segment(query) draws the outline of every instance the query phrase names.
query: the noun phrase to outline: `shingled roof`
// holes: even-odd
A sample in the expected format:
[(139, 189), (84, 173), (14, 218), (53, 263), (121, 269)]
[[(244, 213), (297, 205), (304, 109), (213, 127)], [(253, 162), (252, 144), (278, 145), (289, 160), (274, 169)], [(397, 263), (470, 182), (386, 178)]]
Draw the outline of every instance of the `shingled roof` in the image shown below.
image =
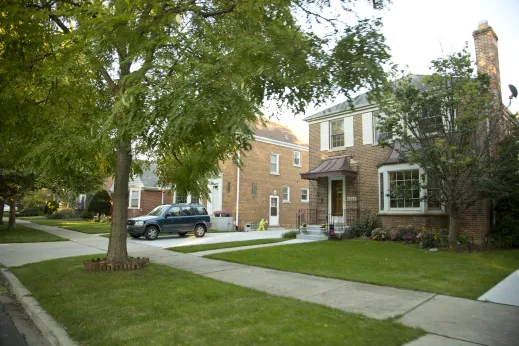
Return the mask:
[(288, 143), (297, 145), (308, 146), (308, 142), (301, 139), (297, 137), (297, 136), (289, 127), (285, 125), (271, 120), (267, 120), (264, 127), (262, 124), (257, 124), (254, 133), (257, 136), (267, 138), (274, 140)]
[[(354, 98), (351, 102), (347, 101), (340, 103), (309, 116), (303, 119), (303, 120), (308, 122), (321, 117), (341, 112), (350, 111), (352, 104), (354, 109), (361, 108), (367, 106), (374, 105), (376, 104), (369, 100), (369, 91)], [(410, 83), (416, 87), (424, 85), (421, 82), (424, 76), (425, 75), (411, 75)], [(396, 85), (399, 82), (395, 82)]]

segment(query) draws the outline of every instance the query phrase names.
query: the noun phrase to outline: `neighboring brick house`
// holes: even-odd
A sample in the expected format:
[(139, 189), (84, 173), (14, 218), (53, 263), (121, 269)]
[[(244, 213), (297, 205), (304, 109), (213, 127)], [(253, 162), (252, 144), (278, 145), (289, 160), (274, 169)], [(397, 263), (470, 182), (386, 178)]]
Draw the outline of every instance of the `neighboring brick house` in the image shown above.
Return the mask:
[[(300, 141), (288, 127), (272, 121), (266, 121), (266, 127), (260, 127), (255, 130), (255, 140), (252, 144), (252, 149), (245, 154), (241, 156), (242, 168), (238, 169), (231, 160), (225, 162), (220, 165), (221, 171), (219, 176), (211, 180), (209, 185), (210, 199), (202, 201), (211, 216), (215, 211), (224, 210), (229, 211), (234, 219), (234, 225), (242, 226), (252, 222), (258, 222), (261, 218), (265, 218), (271, 226), (277, 226), (290, 228), (295, 227), (298, 210), (307, 206), (309, 202), (309, 182), (301, 178), (300, 173), (308, 171), (308, 147), (304, 142)], [(185, 196), (169, 191), (169, 188), (158, 187), (158, 178), (154, 173), (156, 165), (152, 164), (142, 175), (134, 177), (129, 183), (130, 196), (129, 200), (128, 217), (132, 217), (145, 214), (158, 205), (168, 203), (183, 203), (198, 202), (199, 199), (189, 195)]]
[[(324, 223), (328, 221), (338, 223), (348, 224), (367, 213), (377, 214), (383, 227), (412, 224), (421, 227), (437, 227), (448, 228), (448, 219), (442, 206), (420, 201), (420, 194), (409, 200), (397, 200), (388, 196), (390, 181), (419, 179), (423, 171), (420, 167), (401, 162), (397, 156), (391, 149), (378, 146), (377, 141), (381, 134), (376, 125), (377, 119), (374, 114), (378, 111), (377, 105), (368, 101), (367, 94), (363, 94), (353, 100), (354, 110), (352, 111), (348, 102), (341, 103), (303, 119), (309, 123), (309, 141), (310, 145), (309, 172), (302, 174), (302, 178), (310, 180), (310, 200), (309, 209), (303, 216), (312, 223)], [(497, 37), (492, 28), (483, 22), (474, 34), (478, 71), (489, 74), (494, 89), (500, 104), (499, 64), (497, 50)], [(481, 201), (466, 211), (461, 222), (461, 228), (478, 243), (484, 242), (491, 223), (491, 213), (489, 201)]]

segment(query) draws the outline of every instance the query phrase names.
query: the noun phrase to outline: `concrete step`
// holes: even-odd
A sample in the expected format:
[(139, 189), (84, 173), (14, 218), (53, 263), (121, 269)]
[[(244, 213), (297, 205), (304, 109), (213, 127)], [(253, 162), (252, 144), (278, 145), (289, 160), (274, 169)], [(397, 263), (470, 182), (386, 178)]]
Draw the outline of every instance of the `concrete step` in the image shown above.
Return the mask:
[(296, 237), (297, 239), (314, 240), (327, 240), (328, 238), (328, 236), (327, 235), (319, 234), (311, 233), (313, 234), (297, 234)]

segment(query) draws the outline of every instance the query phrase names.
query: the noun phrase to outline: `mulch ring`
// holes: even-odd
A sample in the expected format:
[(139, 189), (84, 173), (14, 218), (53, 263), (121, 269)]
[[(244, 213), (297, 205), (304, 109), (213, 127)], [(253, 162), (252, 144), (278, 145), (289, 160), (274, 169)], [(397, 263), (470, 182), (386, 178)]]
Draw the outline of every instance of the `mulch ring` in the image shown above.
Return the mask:
[(132, 270), (137, 270), (142, 268), (149, 262), (149, 258), (144, 258), (139, 257), (135, 258), (130, 257), (129, 261), (124, 263), (110, 262), (105, 258), (100, 258), (84, 261), (84, 267), (85, 271), (109, 271)]

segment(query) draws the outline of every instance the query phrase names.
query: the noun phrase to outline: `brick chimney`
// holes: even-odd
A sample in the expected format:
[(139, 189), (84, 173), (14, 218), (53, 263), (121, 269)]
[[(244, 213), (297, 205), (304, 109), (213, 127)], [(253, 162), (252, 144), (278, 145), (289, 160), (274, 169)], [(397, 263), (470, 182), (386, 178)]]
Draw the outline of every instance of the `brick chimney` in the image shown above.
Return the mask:
[(498, 38), (493, 29), (489, 26), (487, 20), (479, 22), (478, 26), (478, 30), (474, 31), (473, 34), (475, 44), (476, 58), (476, 62), (478, 73), (486, 73), (490, 78), (490, 86), (496, 94), (497, 101), (500, 106), (501, 102), (501, 95), (500, 72), (499, 65), (498, 48), (497, 44)]

